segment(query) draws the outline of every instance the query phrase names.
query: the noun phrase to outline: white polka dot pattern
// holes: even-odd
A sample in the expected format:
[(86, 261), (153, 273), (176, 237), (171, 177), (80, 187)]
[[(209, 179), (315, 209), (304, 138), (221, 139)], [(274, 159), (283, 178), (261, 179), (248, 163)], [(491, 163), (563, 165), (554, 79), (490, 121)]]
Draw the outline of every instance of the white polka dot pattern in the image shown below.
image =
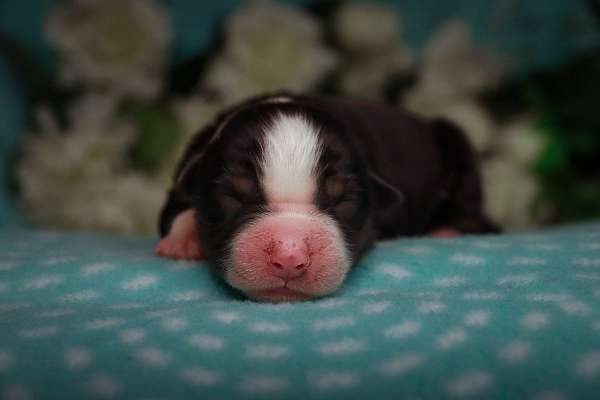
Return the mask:
[(437, 399), (518, 398), (537, 400), (593, 398), (600, 389), (600, 235), (583, 228), (544, 233), (462, 237), (451, 239), (404, 238), (379, 244), (349, 276), (342, 289), (320, 300), (298, 303), (256, 303), (217, 283), (208, 266), (192, 262), (174, 262), (152, 256), (153, 240), (75, 234), (11, 233), (10, 239), (0, 230), (0, 243), (10, 243), (0, 251), (0, 399), (54, 399), (56, 387), (65, 387), (64, 399), (247, 399), (328, 398), (360, 399), (433, 398)]
[(393, 359), (385, 361), (379, 366), (379, 371), (383, 374), (389, 376), (398, 376), (406, 373), (414, 369), (423, 364), (424, 360), (422, 356), (418, 354), (414, 353), (409, 353)]
[(290, 331), (290, 327), (286, 323), (270, 322), (256, 322), (258, 323), (253, 323), (249, 326), (250, 330), (257, 333), (274, 334), (279, 334), (286, 333)]
[(211, 371), (204, 368), (198, 367), (185, 368), (181, 373), (181, 378), (186, 382), (192, 385), (197, 386), (210, 386), (215, 384), (222, 380), (220, 374)]
[(586, 354), (579, 360), (576, 366), (576, 373), (579, 375), (589, 379), (596, 378), (600, 378), (600, 350), (596, 351), (593, 351)]
[(384, 336), (388, 338), (395, 339), (404, 339), (408, 337), (412, 336), (418, 333), (421, 328), (421, 324), (419, 322), (411, 321), (406, 321), (399, 324), (389, 327), (384, 330)]
[(466, 314), (464, 321), (466, 325), (473, 326), (483, 326), (487, 325), (490, 319), (490, 312), (486, 310), (475, 310)]
[(359, 352), (365, 348), (365, 342), (351, 338), (341, 338), (331, 342), (324, 343), (319, 346), (318, 350), (322, 355), (329, 356), (336, 356), (353, 354)]
[(219, 337), (210, 335), (197, 334), (193, 335), (189, 338), (189, 343), (194, 347), (198, 349), (212, 351), (216, 350), (220, 350), (224, 347), (225, 343), (223, 339)]
[(98, 319), (94, 320), (84, 323), (83, 329), (87, 330), (101, 330), (115, 327), (123, 323), (123, 319), (113, 318), (108, 318), (106, 319)]
[(71, 369), (82, 369), (88, 366), (92, 360), (92, 356), (89, 350), (82, 348), (71, 348), (66, 350), (64, 356), (64, 361), (67, 367)]
[(219, 321), (225, 324), (230, 324), (234, 322), (240, 321), (242, 318), (238, 313), (230, 311), (218, 311), (214, 313), (214, 318)]
[(22, 330), (20, 333), (20, 337), (31, 339), (41, 338), (45, 338), (56, 335), (61, 331), (61, 327), (57, 325), (50, 325), (48, 326), (43, 326), (35, 328)]
[(139, 329), (131, 328), (124, 330), (120, 332), (120, 337), (122, 342), (127, 343), (134, 343), (142, 341), (145, 338), (146, 334), (143, 330)]
[(313, 330), (318, 331), (329, 331), (336, 330), (347, 327), (355, 325), (356, 321), (354, 317), (350, 316), (343, 316), (341, 317), (334, 317), (327, 319), (321, 319), (314, 322), (313, 326)]
[(493, 384), (493, 378), (489, 373), (478, 371), (469, 371), (449, 382), (447, 386), (447, 391), (451, 396), (462, 397), (481, 395)]
[(26, 282), (23, 287), (25, 289), (41, 289), (46, 288), (50, 286), (55, 286), (63, 283), (64, 279), (61, 275), (49, 275), (37, 277)]
[(182, 331), (186, 329), (188, 325), (188, 321), (184, 318), (165, 318), (162, 322), (163, 330), (175, 332)]
[(542, 328), (546, 326), (549, 322), (549, 318), (546, 314), (538, 312), (532, 312), (522, 317), (521, 324), (525, 329), (534, 331)]
[(243, 378), (240, 384), (240, 389), (244, 392), (252, 394), (266, 394), (274, 392), (279, 392), (286, 388), (289, 384), (287, 380), (282, 378), (269, 376), (248, 376)]
[(117, 267), (113, 264), (107, 263), (94, 263), (83, 266), (80, 270), (81, 274), (85, 276), (94, 276), (106, 272), (114, 270)]
[(149, 288), (156, 284), (160, 280), (156, 276), (150, 275), (143, 275), (133, 279), (123, 282), (121, 286), (123, 289), (130, 290), (140, 290)]
[(147, 347), (138, 350), (135, 354), (137, 359), (145, 365), (149, 366), (160, 367), (164, 367), (171, 363), (172, 357), (171, 355), (159, 349), (152, 347)]
[(102, 373), (98, 373), (93, 375), (87, 383), (87, 387), (90, 393), (99, 396), (106, 398), (114, 398), (121, 390), (121, 385), (115, 381), (112, 377)]
[(510, 363), (515, 363), (520, 362), (524, 360), (528, 357), (531, 350), (530, 345), (527, 343), (519, 340), (515, 340), (503, 347), (498, 351), (498, 357), (504, 361)]
[(287, 347), (281, 345), (260, 344), (256, 345), (247, 346), (246, 351), (246, 356), (250, 358), (257, 359), (276, 359), (283, 358), (289, 355), (290, 351)]
[(452, 349), (460, 344), (466, 340), (467, 336), (466, 331), (460, 328), (453, 328), (442, 334), (437, 337), (436, 342), (437, 347), (444, 350), (448, 350)]
[(397, 280), (401, 280), (409, 277), (413, 274), (411, 272), (402, 266), (398, 265), (390, 264), (384, 264), (379, 267), (379, 270), (384, 274), (392, 278)]
[(350, 388), (358, 384), (359, 382), (359, 374), (352, 372), (326, 372), (328, 373), (313, 374), (309, 377), (309, 381), (314, 388), (320, 391), (333, 391), (341, 389)]
[(8, 370), (12, 363), (12, 359), (11, 354), (5, 351), (0, 351), (0, 373), (4, 372), (4, 371)]

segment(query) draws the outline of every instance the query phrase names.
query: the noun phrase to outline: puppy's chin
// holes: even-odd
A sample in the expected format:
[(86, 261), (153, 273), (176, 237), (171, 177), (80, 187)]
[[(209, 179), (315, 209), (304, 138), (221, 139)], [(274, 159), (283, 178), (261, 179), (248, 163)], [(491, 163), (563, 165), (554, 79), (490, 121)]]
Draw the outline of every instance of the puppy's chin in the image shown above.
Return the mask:
[(252, 291), (245, 292), (246, 296), (253, 300), (259, 301), (272, 302), (283, 302), (306, 301), (310, 300), (315, 299), (315, 297), (299, 292), (293, 291), (289, 289), (285, 288), (277, 288), (275, 289), (268, 289)]
[[(265, 301), (298, 301), (314, 299), (331, 293), (341, 286), (350, 267), (350, 258), (340, 230), (336, 222), (326, 215), (311, 209), (311, 211), (280, 211), (266, 214), (241, 230), (233, 240), (225, 275), (226, 281), (232, 286), (240, 290), (253, 299)], [(269, 250), (273, 244), (287, 235), (301, 238), (308, 248), (309, 264), (302, 274), (287, 281), (273, 274), (273, 268), (270, 262)]]

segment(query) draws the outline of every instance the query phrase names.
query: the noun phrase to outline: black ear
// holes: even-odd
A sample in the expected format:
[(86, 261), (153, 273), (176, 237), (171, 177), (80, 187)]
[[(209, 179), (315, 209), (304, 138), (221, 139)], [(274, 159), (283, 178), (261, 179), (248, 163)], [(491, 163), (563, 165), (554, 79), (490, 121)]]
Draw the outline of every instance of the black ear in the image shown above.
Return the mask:
[(402, 190), (394, 186), (376, 173), (369, 171), (369, 178), (371, 186), (372, 212), (373, 218), (378, 231), (378, 238), (394, 237), (405, 232), (408, 225), (408, 208), (407, 199)]
[(373, 196), (373, 204), (378, 208), (383, 207), (385, 208), (393, 206), (397, 207), (404, 205), (406, 198), (404, 194), (401, 190), (395, 187), (373, 171), (369, 170), (368, 172)]

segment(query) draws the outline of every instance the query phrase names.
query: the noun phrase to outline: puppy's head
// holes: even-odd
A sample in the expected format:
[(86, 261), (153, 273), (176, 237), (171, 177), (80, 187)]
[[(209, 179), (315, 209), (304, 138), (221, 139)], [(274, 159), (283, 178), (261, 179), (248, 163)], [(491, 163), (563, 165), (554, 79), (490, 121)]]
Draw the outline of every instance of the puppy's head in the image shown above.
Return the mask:
[(369, 179), (365, 164), (356, 148), (345, 135), (343, 126), (321, 110), (292, 102), (263, 102), (243, 108), (224, 119), (202, 154), (185, 171), (180, 183), (197, 210), (200, 237), (208, 257), (229, 284), (255, 299), (273, 301), (303, 300), (325, 295), (337, 289), (343, 282), (350, 267), (371, 243)]

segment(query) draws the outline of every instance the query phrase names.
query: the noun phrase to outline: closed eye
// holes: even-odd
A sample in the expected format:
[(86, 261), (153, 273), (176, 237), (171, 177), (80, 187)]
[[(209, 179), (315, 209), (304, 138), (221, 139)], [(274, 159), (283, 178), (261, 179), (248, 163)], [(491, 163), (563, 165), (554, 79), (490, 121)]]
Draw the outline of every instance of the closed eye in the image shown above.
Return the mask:
[(220, 178), (216, 189), (217, 195), (217, 201), (225, 213), (226, 218), (232, 218), (239, 214), (241, 209), (248, 206), (256, 206), (262, 201), (258, 189), (258, 184), (255, 179), (247, 175), (239, 173), (233, 173), (229, 172)]
[(229, 180), (233, 190), (238, 194), (243, 195), (249, 195), (255, 192), (256, 188), (256, 185), (253, 179), (245, 176), (241, 176), (232, 176)]
[(335, 213), (339, 218), (344, 219), (348, 219), (355, 215), (357, 208), (356, 200), (355, 202), (353, 199), (347, 199), (339, 201), (334, 207)]
[(227, 217), (231, 217), (237, 213), (242, 206), (242, 202), (236, 197), (229, 194), (219, 194), (217, 197), (219, 204), (223, 209)]

